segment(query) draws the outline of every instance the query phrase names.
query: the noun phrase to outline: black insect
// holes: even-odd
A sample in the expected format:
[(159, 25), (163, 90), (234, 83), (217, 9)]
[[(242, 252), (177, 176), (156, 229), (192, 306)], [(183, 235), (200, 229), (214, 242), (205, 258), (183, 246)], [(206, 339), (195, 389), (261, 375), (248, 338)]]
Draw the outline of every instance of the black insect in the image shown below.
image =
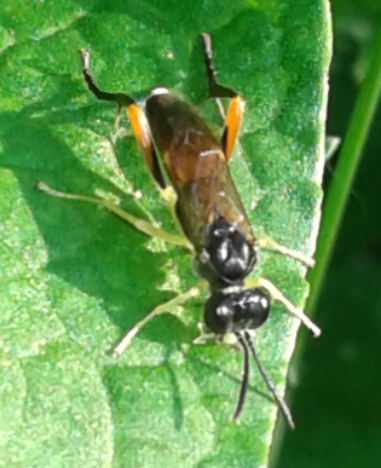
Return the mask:
[[(253, 356), (260, 372), (290, 426), (295, 427), (287, 405), (277, 392), (258, 359), (249, 331), (260, 327), (268, 318), (272, 300), (280, 301), (289, 312), (300, 319), (317, 337), (321, 331), (301, 310), (296, 308), (270, 281), (261, 277), (248, 278), (256, 265), (259, 248), (270, 249), (299, 260), (309, 267), (313, 266), (313, 259), (281, 246), (267, 237), (255, 236), (244, 207), (230, 172), (228, 163), (232, 155), (244, 112), (244, 100), (233, 90), (218, 84), (215, 77), (210, 35), (201, 34), (208, 80), (208, 98), (215, 98), (223, 115), (223, 108), (219, 98), (229, 98), (230, 102), (221, 139), (217, 138), (209, 127), (192, 107), (165, 88), (154, 88), (147, 97), (142, 107), (131, 97), (122, 93), (111, 93), (100, 90), (95, 83), (89, 71), (90, 54), (82, 50), (80, 54), (84, 79), (88, 87), (97, 99), (117, 103), (117, 122), (121, 109), (125, 107), (146, 165), (163, 199), (167, 201), (170, 209), (182, 231), (183, 236), (169, 234), (143, 220), (138, 219), (106, 200), (58, 192), (39, 182), (37, 187), (49, 195), (69, 199), (86, 201), (104, 206), (146, 234), (189, 249), (193, 254), (193, 262), (196, 273), (208, 283), (210, 295), (204, 307), (204, 323), (212, 333), (219, 336), (234, 334), (243, 351), (244, 367), (241, 389), (233, 418), (237, 422), (242, 411), (247, 393), (249, 377), (249, 353)], [(120, 355), (143, 326), (154, 317), (164, 312), (170, 312), (176, 306), (204, 292), (204, 286), (197, 286), (154, 309), (123, 336), (112, 354)], [(164, 167), (171, 184), (167, 184), (161, 168)]]

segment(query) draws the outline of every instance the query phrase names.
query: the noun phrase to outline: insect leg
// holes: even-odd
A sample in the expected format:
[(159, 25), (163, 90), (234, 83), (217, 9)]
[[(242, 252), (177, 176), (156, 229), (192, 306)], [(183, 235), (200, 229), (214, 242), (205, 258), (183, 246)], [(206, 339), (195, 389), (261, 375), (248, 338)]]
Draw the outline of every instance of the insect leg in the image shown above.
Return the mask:
[(279, 253), (283, 255), (288, 257), (293, 258), (302, 263), (306, 266), (311, 268), (315, 266), (315, 262), (314, 259), (300, 252), (292, 250), (275, 242), (275, 241), (265, 235), (261, 235), (257, 237), (258, 243), (260, 248), (267, 250), (271, 250)]
[(203, 345), (210, 341), (221, 343), (221, 341), (217, 335), (208, 331), (204, 322), (198, 322), (197, 324), (197, 328), (199, 332), (199, 335), (195, 338), (193, 339), (192, 343), (196, 345)]
[[(225, 122), (222, 137), (222, 146), (227, 162), (231, 158), (232, 152), (236, 141), (243, 117), (245, 105), (243, 100), (238, 94), (238, 93), (230, 88), (220, 85), (216, 79), (216, 72), (214, 68), (212, 47), (210, 35), (203, 33), (201, 37), (203, 45), (204, 54), (208, 83), (208, 97), (215, 99), (217, 105), (221, 116)], [(220, 99), (226, 97), (231, 99), (226, 117), (223, 106)]]
[(89, 89), (94, 95), (98, 100), (113, 102), (117, 105), (117, 110), (115, 120), (117, 124), (119, 121), (121, 109), (123, 107), (128, 107), (133, 104), (135, 104), (135, 100), (129, 96), (123, 93), (112, 93), (101, 90), (98, 87), (95, 83), (93, 78), (89, 70), (90, 68), (90, 53), (82, 48), (80, 51), (80, 57), (82, 65), (82, 71), (84, 79)]
[(122, 93), (111, 93), (100, 90), (96, 84), (89, 70), (90, 66), (90, 53), (81, 49), (80, 54), (84, 79), (90, 91), (94, 94), (97, 99), (106, 101), (115, 102), (117, 106), (117, 110), (115, 122), (119, 122), (121, 108), (126, 107), (134, 135), (144, 159), (147, 170), (149, 171), (155, 182), (162, 198), (168, 203), (170, 210), (174, 218), (176, 198), (173, 188), (167, 185), (161, 170), (156, 151), (151, 139), (148, 121), (143, 111), (139, 106), (134, 99)]
[(160, 195), (161, 197), (168, 205), (169, 210), (176, 224), (180, 231), (181, 233), (181, 226), (178, 220), (176, 213), (176, 208), (177, 196), (173, 188), (173, 187), (168, 185), (165, 189), (159, 189)]
[(254, 278), (249, 278), (245, 283), (245, 288), (257, 287), (262, 288), (269, 293), (272, 299), (281, 303), (287, 310), (291, 315), (293, 315), (299, 319), (307, 329), (309, 329), (314, 335), (316, 337), (320, 336), (321, 332), (320, 328), (315, 324), (312, 321), (304, 312), (302, 309), (298, 308), (288, 300), (278, 288), (271, 282), (265, 278), (261, 277)]
[(127, 113), (131, 122), (132, 129), (145, 162), (146, 167), (160, 190), (166, 189), (167, 185), (161, 170), (156, 152), (150, 136), (149, 127), (147, 120), (143, 111), (134, 99), (123, 93), (112, 93), (100, 90), (96, 84), (90, 72), (90, 52), (80, 49), (80, 55), (84, 79), (89, 89), (98, 100), (113, 102), (117, 105), (117, 110), (115, 120), (115, 126), (118, 127), (122, 107), (126, 107)]
[(214, 68), (213, 57), (212, 44), (210, 35), (206, 33), (202, 33), (201, 37), (203, 48), (204, 57), (206, 68), (208, 83), (208, 98), (232, 98), (237, 97), (238, 93), (230, 88), (224, 86), (219, 84), (216, 79), (216, 72)]
[(139, 231), (151, 237), (160, 239), (168, 243), (187, 248), (189, 250), (193, 250), (192, 246), (185, 237), (168, 233), (156, 227), (151, 223), (145, 220), (137, 218), (121, 209), (120, 207), (113, 203), (101, 198), (91, 197), (66, 193), (54, 190), (42, 182), (37, 182), (36, 188), (48, 195), (59, 198), (82, 201), (102, 206), (116, 215), (126, 221)]
[(232, 155), (234, 147), (238, 137), (239, 131), (243, 118), (245, 107), (245, 103), (240, 96), (237, 96), (231, 99), (226, 117), (223, 131), (221, 140), (223, 149), (227, 163), (229, 161)]
[(132, 340), (144, 325), (145, 325), (154, 318), (164, 313), (172, 312), (175, 307), (182, 304), (192, 298), (198, 297), (201, 293), (201, 288), (197, 287), (193, 287), (184, 293), (180, 294), (167, 302), (160, 305), (156, 307), (145, 317), (137, 323), (130, 329), (126, 332), (118, 343), (115, 347), (112, 352), (112, 356), (116, 357), (121, 355), (126, 349), (130, 344)]

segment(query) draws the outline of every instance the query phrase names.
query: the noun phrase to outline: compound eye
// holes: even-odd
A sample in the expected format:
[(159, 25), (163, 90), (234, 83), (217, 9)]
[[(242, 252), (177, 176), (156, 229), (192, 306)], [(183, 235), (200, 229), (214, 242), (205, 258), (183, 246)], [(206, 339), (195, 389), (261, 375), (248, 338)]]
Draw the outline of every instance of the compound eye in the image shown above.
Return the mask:
[(204, 311), (204, 320), (206, 325), (213, 333), (222, 334), (244, 330), (258, 328), (266, 321), (269, 315), (271, 306), (270, 299), (262, 290), (255, 288), (235, 293), (227, 293), (219, 292), (214, 294), (207, 300)]

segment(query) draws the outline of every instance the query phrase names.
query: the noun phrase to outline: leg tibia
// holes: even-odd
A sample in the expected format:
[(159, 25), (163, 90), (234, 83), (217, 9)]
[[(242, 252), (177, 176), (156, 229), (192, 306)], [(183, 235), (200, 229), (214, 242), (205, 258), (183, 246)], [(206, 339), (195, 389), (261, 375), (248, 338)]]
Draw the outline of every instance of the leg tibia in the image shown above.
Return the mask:
[(145, 317), (137, 323), (123, 335), (122, 339), (118, 343), (113, 350), (112, 356), (116, 357), (121, 355), (126, 349), (130, 344), (132, 340), (144, 325), (145, 325), (154, 318), (164, 313), (171, 313), (175, 307), (182, 304), (192, 298), (199, 296), (201, 292), (198, 287), (193, 287), (187, 291), (164, 303), (156, 307)]
[(300, 252), (295, 251), (288, 248), (277, 243), (273, 240), (265, 235), (258, 236), (259, 247), (266, 250), (271, 250), (279, 253), (285, 256), (296, 259), (298, 261), (311, 268), (314, 267), (315, 263), (314, 259)]
[(266, 279), (261, 277), (258, 277), (247, 280), (245, 284), (245, 288), (257, 287), (262, 288), (269, 293), (272, 299), (281, 303), (287, 310), (291, 314), (298, 318), (303, 324), (307, 328), (317, 337), (321, 334), (320, 328), (315, 324), (312, 321), (304, 312), (303, 310), (294, 306), (273, 283)]
[(185, 237), (168, 233), (156, 227), (151, 223), (142, 219), (137, 218), (123, 210), (118, 206), (106, 200), (99, 198), (83, 196), (57, 191), (51, 188), (42, 182), (37, 182), (36, 188), (51, 196), (67, 199), (87, 202), (102, 206), (116, 215), (126, 221), (139, 231), (151, 237), (160, 239), (168, 243), (180, 246), (192, 251), (193, 248), (189, 242)]

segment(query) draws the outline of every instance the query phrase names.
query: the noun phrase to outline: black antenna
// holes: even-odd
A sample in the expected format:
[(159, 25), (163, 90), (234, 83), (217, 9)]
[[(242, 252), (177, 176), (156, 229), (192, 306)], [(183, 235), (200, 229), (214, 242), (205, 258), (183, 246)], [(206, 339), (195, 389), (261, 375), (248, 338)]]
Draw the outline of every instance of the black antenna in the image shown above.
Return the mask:
[(274, 385), (270, 379), (262, 365), (256, 352), (250, 335), (246, 330), (244, 333), (244, 337), (249, 347), (251, 353), (255, 361), (260, 373), (266, 384), (276, 401), (279, 409), (280, 409), (287, 423), (291, 429), (295, 429), (295, 425), (292, 417), (291, 412), (285, 400), (281, 398), (278, 394)]
[(243, 352), (243, 374), (241, 386), (237, 403), (236, 408), (234, 412), (233, 418), (233, 422), (237, 423), (238, 422), (244, 406), (246, 399), (248, 389), (249, 375), (250, 368), (249, 365), (249, 352), (247, 344), (244, 340), (240, 333), (236, 332), (235, 335), (242, 348)]

